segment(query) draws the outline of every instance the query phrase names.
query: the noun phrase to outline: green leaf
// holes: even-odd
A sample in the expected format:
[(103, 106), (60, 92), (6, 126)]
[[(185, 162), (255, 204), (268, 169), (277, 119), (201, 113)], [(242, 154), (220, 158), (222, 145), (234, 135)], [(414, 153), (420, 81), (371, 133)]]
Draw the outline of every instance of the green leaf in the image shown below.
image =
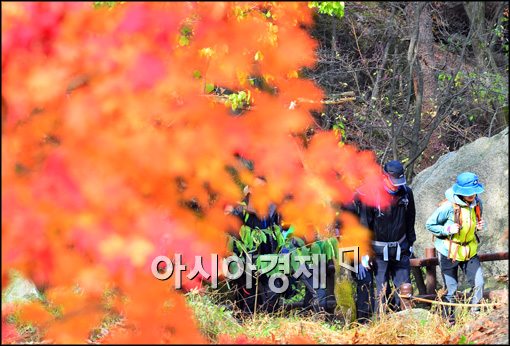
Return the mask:
[(330, 241), (333, 249), (334, 254), (334, 258), (337, 259), (339, 258), (338, 241), (335, 237), (331, 238), (330, 237)]
[(326, 260), (330, 261), (329, 260), (333, 259), (333, 249), (331, 243), (328, 241), (326, 241), (322, 244), (324, 244), (324, 252), (326, 256)]
[(189, 45), (190, 40), (189, 39), (188, 37), (181, 35), (178, 42), (180, 46), (185, 46)]
[(277, 274), (281, 272), (279, 268), (278, 269), (278, 264), (270, 271), (269, 271), (268, 275), (271, 276), (275, 274)]
[(296, 252), (292, 252), (290, 255), (290, 264), (294, 272), (296, 272), (298, 270), (300, 262), (296, 259), (296, 256), (299, 254)]
[(305, 243), (303, 239), (301, 238), (294, 238), (294, 239), (299, 247), (304, 247), (305, 245)]
[(194, 72), (193, 70), (193, 77), (196, 79), (200, 79), (202, 76), (200, 71), (199, 70), (195, 70)]
[(286, 243), (285, 242), (282, 232), (280, 231), (275, 232), (275, 233), (277, 244), (279, 248), (284, 247), (282, 246)]
[(310, 248), (312, 256), (314, 254), (321, 254), (321, 250), (320, 245), (316, 242), (312, 244)]
[(207, 93), (211, 93), (215, 88), (214, 84), (207, 83), (205, 86), (205, 92)]
[(191, 35), (192, 31), (192, 29), (188, 26), (183, 26), (180, 31), (181, 34), (185, 36), (187, 36)]
[(256, 259), (255, 264), (257, 270), (262, 270), (267, 266), (267, 262), (266, 261), (262, 262), (260, 257), (259, 255)]
[(290, 238), (293, 233), (294, 233), (295, 229), (293, 225), (291, 225), (287, 231), (285, 235), (285, 238)]
[(240, 254), (244, 254), (242, 253), (244, 252), (242, 247), (240, 243), (237, 241), (235, 241), (235, 244), (237, 249)]
[(234, 239), (233, 237), (229, 237), (228, 242), (227, 248), (230, 253), (234, 252), (233, 251), (234, 243)]
[(262, 232), (260, 234), (261, 243), (263, 243), (267, 242), (267, 238), (266, 233)]
[(246, 240), (245, 244), (246, 242), (246, 246), (249, 252), (250, 251), (254, 248), (253, 247), (254, 244), (253, 239), (251, 233), (251, 232), (247, 234)]
[(310, 8), (314, 8), (314, 7), (318, 9), (318, 13), (325, 14), (332, 16), (337, 16), (335, 17), (342, 18), (344, 15), (345, 3), (343, 2), (309, 2), (308, 7)]
[(275, 232), (270, 228), (266, 228), (262, 230), (265, 234), (273, 238), (274, 240), (275, 238)]
[(240, 235), (241, 239), (245, 244), (246, 235), (248, 227), (243, 225), (242, 227), (241, 225), (240, 231)]
[(253, 239), (253, 243), (255, 246), (255, 248), (259, 248), (258, 247), (260, 243), (260, 233), (258, 233), (255, 229), (254, 231), (251, 235), (252, 241)]
[(303, 256), (309, 256), (310, 254), (310, 249), (308, 247), (304, 246), (299, 249), (301, 249), (300, 254)]

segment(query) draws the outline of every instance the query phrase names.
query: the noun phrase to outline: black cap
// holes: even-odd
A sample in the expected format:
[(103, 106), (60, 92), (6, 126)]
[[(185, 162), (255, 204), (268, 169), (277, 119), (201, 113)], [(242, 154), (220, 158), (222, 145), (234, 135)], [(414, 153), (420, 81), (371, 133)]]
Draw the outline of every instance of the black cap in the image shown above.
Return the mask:
[(384, 165), (384, 171), (394, 186), (398, 186), (406, 184), (406, 179), (404, 173), (404, 168), (401, 162), (396, 160), (392, 160), (394, 161), (390, 161)]

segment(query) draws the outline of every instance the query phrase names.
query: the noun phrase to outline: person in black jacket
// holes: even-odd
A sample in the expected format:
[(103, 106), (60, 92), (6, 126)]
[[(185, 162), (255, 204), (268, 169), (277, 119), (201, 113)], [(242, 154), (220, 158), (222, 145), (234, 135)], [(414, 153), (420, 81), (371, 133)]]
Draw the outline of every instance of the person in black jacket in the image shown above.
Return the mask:
[[(362, 265), (368, 270), (372, 269), (375, 274), (377, 312), (380, 312), (382, 307), (387, 304), (387, 290), (392, 279), (393, 285), (397, 290), (402, 283), (410, 283), (410, 259), (416, 236), (414, 225), (416, 212), (414, 198), (411, 188), (406, 185), (406, 179), (404, 173), (404, 168), (401, 162), (394, 160), (385, 164), (383, 172), (384, 186), (390, 198), (390, 204), (387, 208), (365, 206), (366, 222), (373, 235), (372, 245), (375, 255), (371, 261), (362, 261)], [(399, 297), (395, 294), (394, 299), (397, 309), (400, 303)]]
[[(259, 276), (258, 285), (258, 289), (254, 284), (251, 288), (246, 287), (246, 283), (244, 275), (232, 282), (236, 296), (236, 302), (243, 312), (252, 314), (255, 310), (255, 302), (257, 302), (257, 310), (272, 311), (278, 308), (278, 299), (279, 295), (272, 291), (269, 286), (269, 278), (267, 274)], [(243, 201), (236, 207), (229, 205), (225, 208), (225, 213), (234, 215), (240, 219), (244, 225), (252, 229), (265, 229), (277, 226), (281, 227), (281, 216), (276, 209), (276, 205), (270, 204), (266, 215), (258, 215), (255, 211), (250, 202), (251, 193), (249, 185), (243, 189), (244, 195)], [(255, 256), (269, 254), (274, 254), (277, 248), (277, 242), (273, 237), (268, 236), (266, 241), (260, 243)], [(253, 184), (258, 185), (266, 184), (266, 180), (262, 177), (258, 177)], [(237, 248), (234, 247), (234, 253), (239, 256), (243, 256), (243, 254), (238, 252)]]

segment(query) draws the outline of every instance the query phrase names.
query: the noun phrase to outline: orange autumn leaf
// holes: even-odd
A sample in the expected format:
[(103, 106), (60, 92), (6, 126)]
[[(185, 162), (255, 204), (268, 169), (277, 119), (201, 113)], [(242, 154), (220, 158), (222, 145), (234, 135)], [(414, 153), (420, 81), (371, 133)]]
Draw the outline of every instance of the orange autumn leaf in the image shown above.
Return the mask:
[(47, 300), (52, 306), (59, 307), (64, 314), (66, 314), (72, 311), (82, 309), (88, 305), (87, 296), (83, 294), (75, 289), (70, 287), (64, 287), (60, 286), (58, 287), (53, 287), (47, 290), (46, 295)]
[(39, 301), (33, 301), (26, 304), (21, 307), (19, 311), (20, 315), (19, 316), (20, 321), (27, 323), (32, 323), (39, 326), (43, 325), (54, 319), (54, 318), (45, 306)]
[[(155, 256), (181, 254), (185, 265), (193, 266), (195, 256), (202, 255), (207, 268), (212, 253), (226, 255), (226, 231), (239, 226), (238, 220), (224, 215), (224, 207), (242, 200), (242, 189), (234, 180), (228, 168), (236, 167), (243, 185), (253, 185), (255, 176), (265, 176), (268, 184), (254, 189), (253, 204), (258, 211), (265, 211), (270, 203), (278, 203), (285, 221), (296, 226), (296, 233), (310, 239), (327, 229), (335, 217), (334, 203), (348, 203), (358, 188), (379, 189), (380, 170), (372, 154), (345, 145), (340, 149), (333, 133), (319, 133), (306, 142), (300, 138), (314, 123), (309, 111), (318, 109), (324, 94), (313, 82), (294, 77), (303, 66), (313, 67), (316, 43), (301, 26), (312, 24), (312, 13), (305, 3), (158, 2), (138, 3), (118, 3), (111, 9), (93, 7), (91, 3), (30, 2), (26, 3), (2, 3), (2, 218), (2, 288), (6, 283), (7, 269), (17, 269), (45, 290), (49, 303), (62, 309), (63, 317), (48, 328), (46, 336), (55, 342), (84, 342), (101, 317), (101, 291), (110, 286), (120, 293), (114, 307), (126, 315), (126, 324), (104, 340), (132, 342), (204, 342), (181, 294), (170, 289), (174, 281), (160, 282), (150, 275), (150, 263)], [(251, 96), (249, 108), (237, 114), (210, 90), (211, 84), (216, 90), (249, 91)], [(366, 242), (355, 222), (346, 222), (345, 238), (353, 242)], [(265, 81), (275, 92), (271, 94), (248, 82), (254, 77)], [(44, 311), (30, 306), (29, 316), (44, 322)], [(198, 286), (202, 278), (183, 280), (184, 290)], [(252, 161), (253, 171), (240, 164), (240, 158)], [(236, 15), (238, 5), (247, 10), (245, 17)], [(178, 43), (185, 30), (190, 44)], [(367, 203), (384, 203), (369, 196), (365, 198)], [(269, 8), (271, 19), (263, 13)]]
[(313, 340), (304, 336), (298, 335), (296, 335), (291, 337), (286, 341), (290, 344), (314, 344), (317, 343)]
[[(352, 214), (347, 212), (340, 215), (340, 220), (343, 225), (339, 240), (339, 248), (359, 247), (359, 259), (366, 254), (372, 255), (372, 251), (370, 246), (372, 234), (367, 228), (360, 224), (359, 219)], [(353, 252), (346, 252), (345, 254), (349, 261), (353, 261)]]
[(103, 315), (101, 311), (88, 308), (88, 310), (84, 309), (71, 314), (66, 314), (56, 320), (45, 330), (44, 337), (55, 343), (69, 343), (73, 344), (80, 343), (86, 343), (90, 336), (90, 334), (93, 328), (99, 328)]

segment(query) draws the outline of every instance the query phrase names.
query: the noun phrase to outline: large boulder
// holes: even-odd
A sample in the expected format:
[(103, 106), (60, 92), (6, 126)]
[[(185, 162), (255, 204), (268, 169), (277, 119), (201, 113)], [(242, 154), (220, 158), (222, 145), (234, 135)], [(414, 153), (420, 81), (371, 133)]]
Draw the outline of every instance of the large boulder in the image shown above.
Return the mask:
[[(508, 172), (509, 166), (508, 127), (498, 134), (489, 138), (483, 137), (462, 147), (458, 151), (448, 153), (439, 158), (435, 164), (419, 173), (414, 179), (411, 185), (414, 193), (416, 206), (416, 222), (415, 226), (417, 235), (415, 246), (416, 257), (424, 257), (424, 248), (433, 246), (432, 235), (425, 227), (426, 220), (445, 197), (444, 192), (455, 183), (456, 177), (459, 173), (467, 171), (477, 174), (480, 182), (485, 186), (485, 192), (479, 195), (483, 202), (483, 217), (486, 222), (486, 230), (479, 233), (481, 243), (479, 247), (479, 253), (490, 253), (504, 251), (508, 251), (508, 209), (509, 187)], [(508, 260), (503, 261), (483, 262), (483, 266), (486, 276), (508, 274)]]

